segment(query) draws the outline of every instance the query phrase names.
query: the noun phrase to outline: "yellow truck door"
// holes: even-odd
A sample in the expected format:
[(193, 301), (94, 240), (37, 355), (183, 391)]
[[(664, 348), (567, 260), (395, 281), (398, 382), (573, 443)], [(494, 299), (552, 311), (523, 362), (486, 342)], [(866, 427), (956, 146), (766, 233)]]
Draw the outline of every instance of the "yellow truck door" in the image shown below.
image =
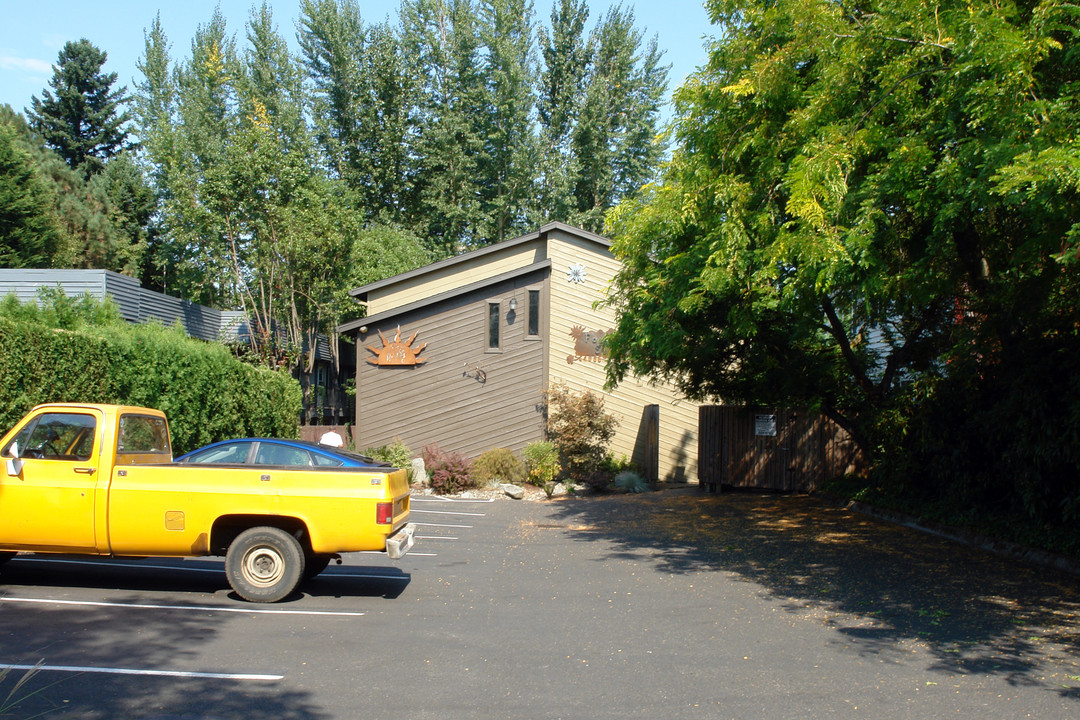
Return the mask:
[(103, 418), (101, 412), (83, 408), (52, 408), (31, 416), (0, 452), (6, 462), (0, 471), (0, 528), (5, 546), (13, 549), (21, 547), (42, 551), (95, 551), (95, 487), (98, 479)]

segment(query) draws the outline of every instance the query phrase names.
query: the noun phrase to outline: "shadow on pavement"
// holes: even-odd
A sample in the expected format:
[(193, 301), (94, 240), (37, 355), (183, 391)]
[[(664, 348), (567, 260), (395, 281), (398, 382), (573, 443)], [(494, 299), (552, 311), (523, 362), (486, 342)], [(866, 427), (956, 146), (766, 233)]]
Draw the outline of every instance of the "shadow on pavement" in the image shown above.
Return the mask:
[(857, 642), (860, 652), (887, 659), (911, 642), (924, 646), (936, 657), (936, 669), (962, 674), (998, 674), (1017, 684), (1041, 684), (1047, 675), (1054, 676), (1059, 694), (1080, 700), (1080, 578), (1002, 558), (954, 542), (859, 515), (815, 497), (737, 492), (708, 496), (692, 486), (639, 495), (598, 496), (554, 503), (552, 517), (581, 540), (600, 540), (614, 548), (602, 556), (649, 560), (661, 571), (673, 574), (726, 572), (759, 586), (792, 613), (815, 618)]
[[(308, 693), (284, 689), (278, 682), (166, 677), (51, 670), (34, 674), (21, 688), (15, 685), (27, 673), (13, 669), (0, 683), (0, 716), (22, 718), (39, 717), (94, 720), (109, 718), (137, 718), (141, 720), (192, 720), (196, 718), (247, 718), (258, 717), (303, 720), (324, 720), (327, 716)], [(8, 637), (0, 641), (0, 651), (5, 663), (31, 665), (43, 660), (49, 667), (137, 668), (167, 671), (187, 669), (236, 672), (227, 662), (207, 667), (200, 648), (214, 641), (225, 625), (244, 621), (238, 616), (165, 610), (134, 620), (120, 630), (115, 608), (6, 604), (2, 609), (5, 627), (30, 630), (30, 640), (24, 635), (21, 641)], [(252, 658), (245, 672), (262, 673), (276, 669), (263, 667), (259, 658)], [(145, 599), (138, 595), (114, 598), (115, 602), (137, 603)]]

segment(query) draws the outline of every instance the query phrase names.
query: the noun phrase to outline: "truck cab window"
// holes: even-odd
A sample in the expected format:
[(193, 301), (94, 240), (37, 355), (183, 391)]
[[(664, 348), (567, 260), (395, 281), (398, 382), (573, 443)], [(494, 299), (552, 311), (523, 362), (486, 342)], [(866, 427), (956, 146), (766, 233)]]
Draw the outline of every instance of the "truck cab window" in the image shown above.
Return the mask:
[(117, 450), (118, 454), (160, 454), (167, 455), (171, 453), (168, 430), (166, 423), (162, 418), (139, 415), (124, 415), (120, 417)]
[[(19, 445), (22, 458), (86, 462), (91, 457), (96, 431), (96, 422), (94, 416), (74, 413), (45, 413), (21, 431), (15, 440)], [(9, 448), (5, 448), (5, 454), (10, 452)]]

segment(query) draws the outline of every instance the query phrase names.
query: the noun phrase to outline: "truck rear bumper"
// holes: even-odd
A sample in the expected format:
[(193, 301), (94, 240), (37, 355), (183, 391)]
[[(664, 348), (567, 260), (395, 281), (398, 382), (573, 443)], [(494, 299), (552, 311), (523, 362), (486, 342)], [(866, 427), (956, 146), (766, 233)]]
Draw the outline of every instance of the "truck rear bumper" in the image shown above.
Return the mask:
[(386, 551), (390, 559), (399, 559), (408, 553), (413, 547), (415, 540), (415, 524), (408, 523), (386, 539)]

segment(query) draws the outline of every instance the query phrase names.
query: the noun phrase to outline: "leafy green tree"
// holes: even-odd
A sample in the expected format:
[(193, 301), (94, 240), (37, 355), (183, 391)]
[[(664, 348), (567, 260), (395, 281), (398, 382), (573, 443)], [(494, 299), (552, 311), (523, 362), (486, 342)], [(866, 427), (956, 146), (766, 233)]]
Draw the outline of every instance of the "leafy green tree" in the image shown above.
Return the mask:
[(68, 42), (60, 52), (50, 84), (52, 91), (45, 89), (40, 100), (34, 96), (29, 114), (34, 129), (41, 134), (48, 146), (56, 150), (72, 168), (80, 169), (87, 177), (100, 171), (107, 160), (122, 150), (127, 145), (127, 133), (123, 126), (131, 118), (121, 109), (126, 100), (126, 88), (112, 89), (117, 77), (116, 73), (103, 74), (102, 69), (108, 55), (84, 38), (76, 42)]
[(623, 312), (610, 341), (609, 379), (614, 383), (632, 371), (669, 377), (690, 397), (749, 403), (811, 405), (836, 419), (875, 457), (904, 435), (910, 415), (943, 378), (995, 376), (1033, 344), (1075, 335), (1080, 323), (1075, 302), (1079, 266), (1074, 262), (1080, 237), (1080, 117), (1075, 100), (1080, 80), (1077, 6), (1069, 2), (980, 4), (883, 0), (851, 5), (822, 0), (710, 0), (707, 7), (718, 26), (708, 65), (683, 85), (677, 96), (676, 149), (660, 180), (639, 198), (623, 202), (609, 217), (616, 255), (625, 263), (611, 299)]
[(53, 210), (54, 200), (49, 186), (40, 176), (29, 152), (13, 122), (14, 114), (8, 106), (3, 107), (5, 117), (0, 117), (0, 267), (8, 268), (29, 267), (51, 267), (62, 240)]
[(152, 262), (160, 271), (163, 289), (190, 300), (211, 306), (234, 307), (239, 304), (240, 289), (236, 286), (236, 260), (245, 254), (239, 219), (239, 193), (243, 191), (232, 171), (244, 169), (245, 159), (238, 169), (229, 153), (229, 142), (239, 123), (236, 81), (244, 72), (233, 40), (220, 13), (216, 11), (209, 23), (199, 26), (191, 45), (190, 59), (171, 68), (166, 37), (157, 20), (146, 37), (146, 51), (140, 66), (146, 79), (137, 88), (136, 110), (151, 177), (160, 196), (163, 238), (152, 250)]

